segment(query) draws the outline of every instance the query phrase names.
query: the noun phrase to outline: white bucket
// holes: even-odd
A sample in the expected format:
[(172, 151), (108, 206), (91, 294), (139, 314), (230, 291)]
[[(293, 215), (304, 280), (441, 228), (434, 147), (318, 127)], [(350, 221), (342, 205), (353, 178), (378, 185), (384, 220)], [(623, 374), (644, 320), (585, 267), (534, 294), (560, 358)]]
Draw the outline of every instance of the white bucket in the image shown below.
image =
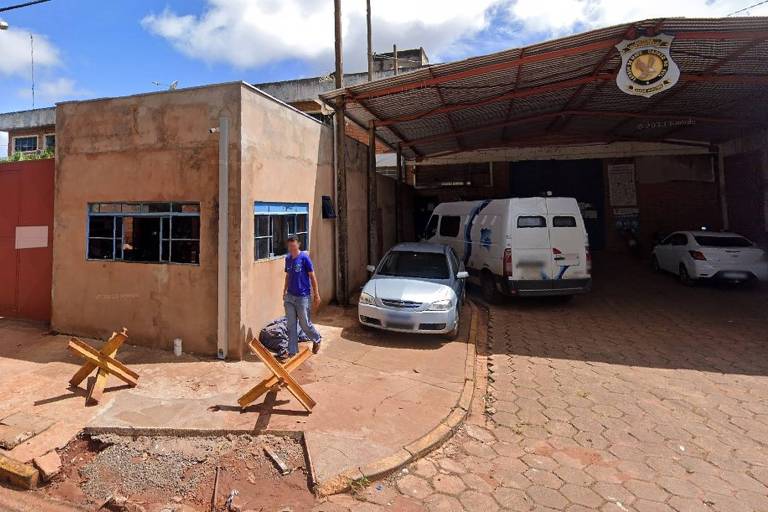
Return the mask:
[(182, 340), (181, 338), (177, 338), (173, 340), (174, 353), (177, 357), (182, 355)]

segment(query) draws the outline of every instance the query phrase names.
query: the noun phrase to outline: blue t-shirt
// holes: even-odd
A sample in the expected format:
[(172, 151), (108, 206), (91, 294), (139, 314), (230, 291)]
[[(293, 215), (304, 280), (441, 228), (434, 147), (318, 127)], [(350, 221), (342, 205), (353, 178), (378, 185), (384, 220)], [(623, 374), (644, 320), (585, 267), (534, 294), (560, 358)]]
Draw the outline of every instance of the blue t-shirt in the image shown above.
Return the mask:
[(311, 287), (308, 273), (314, 271), (312, 261), (306, 252), (302, 251), (296, 258), (292, 258), (289, 253), (285, 259), (285, 271), (288, 275), (289, 282), (288, 285), (288, 293), (295, 296), (304, 297), (311, 295)]

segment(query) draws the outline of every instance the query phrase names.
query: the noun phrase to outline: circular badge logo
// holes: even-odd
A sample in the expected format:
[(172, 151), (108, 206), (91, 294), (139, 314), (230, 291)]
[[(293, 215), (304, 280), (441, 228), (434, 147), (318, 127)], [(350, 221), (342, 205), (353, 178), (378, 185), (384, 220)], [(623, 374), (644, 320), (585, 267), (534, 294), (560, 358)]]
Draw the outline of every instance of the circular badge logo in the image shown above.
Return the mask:
[(629, 56), (625, 66), (626, 74), (631, 81), (638, 85), (645, 86), (653, 84), (663, 79), (667, 73), (669, 66), (669, 60), (666, 54), (655, 49), (647, 48), (638, 51)]

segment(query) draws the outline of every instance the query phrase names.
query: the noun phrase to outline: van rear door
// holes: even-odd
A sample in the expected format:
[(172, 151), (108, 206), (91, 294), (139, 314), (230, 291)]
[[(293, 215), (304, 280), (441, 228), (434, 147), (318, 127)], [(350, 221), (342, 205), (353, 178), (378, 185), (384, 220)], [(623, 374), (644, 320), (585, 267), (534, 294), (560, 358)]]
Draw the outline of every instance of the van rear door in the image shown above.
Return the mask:
[(554, 280), (565, 279), (584, 279), (588, 274), (586, 256), (586, 232), (577, 202), (572, 198), (547, 198), (547, 222), (551, 247), (551, 258), (549, 268), (549, 277)]
[(550, 279), (551, 268), (551, 247), (549, 237), (546, 206), (542, 198), (521, 198), (512, 200), (511, 213), (511, 236), (513, 279), (517, 281), (540, 281)]

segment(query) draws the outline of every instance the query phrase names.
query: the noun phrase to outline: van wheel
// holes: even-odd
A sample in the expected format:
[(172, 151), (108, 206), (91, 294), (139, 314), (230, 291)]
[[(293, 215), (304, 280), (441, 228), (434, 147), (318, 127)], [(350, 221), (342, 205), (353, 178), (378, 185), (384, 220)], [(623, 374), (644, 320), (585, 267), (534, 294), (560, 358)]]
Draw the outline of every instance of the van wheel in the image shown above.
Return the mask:
[(679, 267), (679, 272), (678, 276), (681, 283), (686, 286), (691, 286), (695, 285), (695, 279), (691, 278), (684, 264), (681, 263)]
[(651, 262), (651, 267), (654, 272), (661, 272), (661, 268), (658, 261), (657, 257), (653, 254)]
[(482, 276), (481, 287), (482, 295), (485, 301), (489, 303), (496, 303), (499, 299), (499, 295), (493, 275), (489, 272), (485, 272)]

